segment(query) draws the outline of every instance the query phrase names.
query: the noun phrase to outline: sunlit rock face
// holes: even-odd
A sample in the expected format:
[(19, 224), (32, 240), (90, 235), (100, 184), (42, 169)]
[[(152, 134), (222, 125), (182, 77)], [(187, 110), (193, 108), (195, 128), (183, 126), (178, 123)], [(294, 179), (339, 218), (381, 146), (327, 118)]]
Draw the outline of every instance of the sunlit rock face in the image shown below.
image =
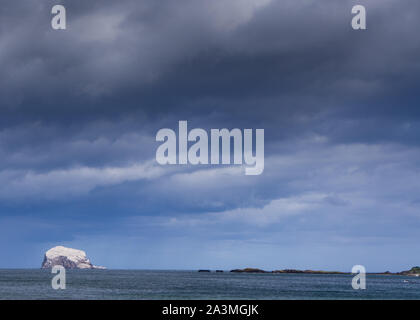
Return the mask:
[(56, 246), (56, 247), (49, 249), (45, 254), (41, 269), (51, 268), (56, 265), (60, 265), (67, 269), (105, 269), (104, 267), (94, 266), (87, 257), (85, 252), (81, 250), (60, 246)]

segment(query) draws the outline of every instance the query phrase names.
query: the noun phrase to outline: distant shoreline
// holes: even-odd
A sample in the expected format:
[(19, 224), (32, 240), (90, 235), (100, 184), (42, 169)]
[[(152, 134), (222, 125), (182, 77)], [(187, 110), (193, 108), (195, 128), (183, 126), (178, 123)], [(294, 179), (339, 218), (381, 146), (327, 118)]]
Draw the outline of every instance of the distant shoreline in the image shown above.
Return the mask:
[[(266, 273), (277, 274), (310, 274), (331, 275), (349, 275), (353, 273), (349, 272), (332, 271), (316, 270), (308, 270), (288, 269), (268, 271), (256, 268), (245, 268), (243, 269), (234, 269), (229, 271), (232, 273), (263, 273), (268, 274)], [(420, 276), (420, 267), (414, 267), (407, 271), (398, 272), (394, 273), (389, 271), (383, 272), (369, 272), (365, 274), (373, 275), (392, 275), (415, 276)], [(207, 269), (202, 269), (197, 272), (211, 272), (211, 270)], [(222, 272), (221, 270), (217, 270), (214, 272)]]

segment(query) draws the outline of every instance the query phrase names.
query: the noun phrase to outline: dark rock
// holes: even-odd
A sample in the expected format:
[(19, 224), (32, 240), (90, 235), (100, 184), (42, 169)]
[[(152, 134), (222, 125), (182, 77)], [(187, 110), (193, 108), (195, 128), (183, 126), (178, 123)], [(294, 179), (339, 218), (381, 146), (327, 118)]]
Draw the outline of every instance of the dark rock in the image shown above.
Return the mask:
[(260, 269), (254, 268), (246, 268), (244, 269), (235, 269), (230, 271), (230, 272), (239, 273), (268, 273), (265, 271)]

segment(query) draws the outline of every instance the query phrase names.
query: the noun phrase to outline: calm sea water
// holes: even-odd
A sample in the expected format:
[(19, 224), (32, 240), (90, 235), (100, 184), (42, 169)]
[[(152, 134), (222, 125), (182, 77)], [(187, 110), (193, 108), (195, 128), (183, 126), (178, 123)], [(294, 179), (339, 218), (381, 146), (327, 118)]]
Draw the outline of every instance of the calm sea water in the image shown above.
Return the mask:
[(420, 278), (399, 276), (367, 275), (367, 290), (353, 290), (351, 286), (352, 275), (263, 274), (211, 273), (199, 273), (195, 271), (156, 271), (134, 270), (67, 270), (67, 288), (63, 290), (53, 290), (51, 286), (51, 280), (54, 275), (48, 270), (0, 270), (0, 299), (420, 299)]

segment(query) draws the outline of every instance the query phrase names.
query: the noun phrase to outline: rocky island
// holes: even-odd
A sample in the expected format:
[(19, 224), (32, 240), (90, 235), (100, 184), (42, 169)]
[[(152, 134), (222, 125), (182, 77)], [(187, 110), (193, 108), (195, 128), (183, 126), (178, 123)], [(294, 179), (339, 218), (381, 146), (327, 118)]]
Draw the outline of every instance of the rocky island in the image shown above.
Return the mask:
[(400, 273), (399, 274), (403, 275), (414, 276), (419, 277), (420, 275), (420, 268), (419, 266), (415, 266), (417, 267), (414, 267), (407, 271), (403, 271)]
[(45, 253), (43, 262), (41, 268), (46, 269), (51, 268), (56, 265), (60, 265), (67, 269), (106, 269), (105, 267), (97, 266), (93, 265), (87, 257), (85, 252), (81, 250), (61, 246), (57, 246), (50, 249)]
[(303, 270), (287, 269), (281, 270), (267, 271), (255, 268), (247, 268), (243, 269), (234, 269), (229, 272), (238, 273), (289, 273), (296, 274), (294, 273), (314, 274), (349, 274), (347, 273), (335, 271), (327, 271), (307, 270)]
[(268, 273), (267, 271), (255, 268), (247, 268), (243, 269), (234, 269), (229, 272), (238, 273)]
[[(264, 273), (287, 274), (316, 274), (327, 275), (348, 274), (352, 274), (349, 272), (330, 271), (316, 270), (305, 270), (287, 269), (270, 271), (266, 271), (261, 269), (253, 268), (245, 268), (243, 269), (234, 269), (229, 272), (236, 273)], [(420, 267), (414, 267), (409, 270), (400, 272), (393, 273), (388, 271), (384, 272), (373, 272), (367, 274), (384, 275), (398, 275), (413, 276), (420, 277)]]

